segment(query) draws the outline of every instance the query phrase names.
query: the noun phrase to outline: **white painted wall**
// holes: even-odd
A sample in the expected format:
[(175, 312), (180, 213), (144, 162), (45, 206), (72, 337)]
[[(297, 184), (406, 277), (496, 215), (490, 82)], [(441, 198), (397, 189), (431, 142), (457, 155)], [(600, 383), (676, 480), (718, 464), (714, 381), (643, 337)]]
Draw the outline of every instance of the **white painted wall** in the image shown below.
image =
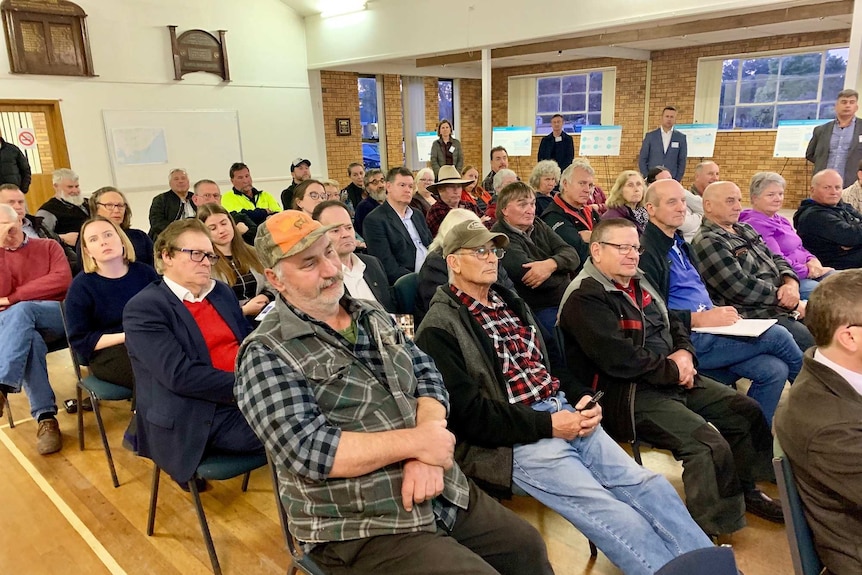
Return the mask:
[[(277, 194), (290, 183), (290, 161), (300, 155), (312, 161), (314, 175), (326, 175), (326, 165), (322, 123), (316, 123), (313, 102), (320, 99), (309, 86), (303, 20), (279, 0), (77, 0), (86, 13), (96, 78), (82, 78), (10, 74), (7, 58), (0, 60), (0, 98), (60, 99), (72, 167), (80, 175), (82, 188), (88, 192), (113, 182), (102, 116), (102, 109), (145, 110), (221, 109), (238, 110), (244, 161), (249, 165), (257, 187)], [(186, 75), (182, 81), (174, 81), (167, 25), (178, 25), (178, 33), (194, 27), (211, 31), (226, 29), (228, 54), (232, 82), (226, 85), (215, 75), (200, 73)], [(157, 190), (130, 193), (134, 228), (149, 229), (147, 215), (152, 195), (167, 189), (168, 170), (183, 161), (173, 161), (165, 167), (165, 185)], [(228, 165), (218, 174), (189, 174), (192, 181), (206, 177), (228, 184)]]
[[(558, 36), (600, 32), (607, 28), (629, 25), (641, 27), (650, 22), (665, 23), (671, 18), (689, 17), (733, 10), (746, 11), (794, 6), (800, 3), (786, 0), (674, 0), (670, 2), (651, 0), (605, 0), (599, 3), (582, 0), (544, 0), (532, 3), (516, 0), (370, 0), (366, 11), (325, 19), (315, 16), (306, 17), (306, 30), (309, 68), (327, 68), (387, 59), (405, 58), (535, 41)], [(817, 3), (823, 0), (811, 0), (804, 3)]]

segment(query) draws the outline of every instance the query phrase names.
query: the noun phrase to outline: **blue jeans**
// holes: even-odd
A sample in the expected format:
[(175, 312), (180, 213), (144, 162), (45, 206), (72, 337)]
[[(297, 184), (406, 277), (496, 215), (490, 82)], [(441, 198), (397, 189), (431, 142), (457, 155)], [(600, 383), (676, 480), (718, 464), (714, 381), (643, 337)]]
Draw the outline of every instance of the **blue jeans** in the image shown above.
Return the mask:
[(64, 332), (59, 301), (26, 301), (14, 304), (0, 313), (0, 341), (4, 341), (0, 348), (0, 383), (18, 391), (23, 388), (29, 399), (32, 415), (34, 419), (45, 413), (57, 414), (55, 395), (48, 379), (46, 358), (47, 350), (45, 339), (53, 340), (64, 336)]
[(773, 325), (758, 338), (720, 336), (712, 334), (693, 332), (690, 339), (696, 350), (699, 370), (726, 369), (738, 377), (744, 377), (753, 381), (747, 395), (759, 403), (770, 427), (777, 406), (786, 381), (794, 381), (802, 366), (802, 352), (789, 331), (780, 325)]
[(831, 271), (816, 279), (808, 278), (800, 280), (799, 288), (800, 294), (800, 299), (804, 300), (808, 300), (812, 292), (819, 284), (825, 278), (836, 273), (836, 271)]
[[(556, 437), (514, 447), (513, 480), (516, 485), (533, 497), (562, 515), (602, 550), (612, 562), (628, 575), (645, 575), (652, 574), (675, 557), (691, 550), (713, 546), (711, 541), (694, 521), (671, 485), (662, 477), (636, 464), (599, 426), (590, 436), (567, 441)], [(561, 394), (532, 406), (537, 411), (557, 412), (563, 409), (574, 411)]]

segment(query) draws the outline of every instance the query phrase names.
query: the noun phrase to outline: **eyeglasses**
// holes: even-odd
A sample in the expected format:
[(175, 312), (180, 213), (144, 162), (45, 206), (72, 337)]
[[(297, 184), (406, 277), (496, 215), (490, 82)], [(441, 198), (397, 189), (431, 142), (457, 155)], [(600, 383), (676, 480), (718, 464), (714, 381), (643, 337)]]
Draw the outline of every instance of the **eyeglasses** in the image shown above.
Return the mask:
[(374, 179), (367, 182), (370, 184), (379, 185), (383, 183), (384, 183), (385, 180), (383, 179)]
[(619, 244), (607, 242), (597, 242), (603, 245), (607, 245), (609, 246), (616, 247), (620, 255), (625, 256), (629, 255), (633, 249), (636, 250), (637, 254), (641, 255), (645, 252), (645, 248), (642, 246), (637, 246), (630, 244)]
[(97, 205), (103, 207), (109, 211), (119, 210), (123, 210), (126, 208), (126, 204), (122, 203), (104, 203), (96, 202)]
[(313, 192), (308, 192), (308, 194), (309, 198), (316, 201), (317, 200), (327, 200), (328, 198), (328, 194), (324, 193), (320, 193), (312, 191)]
[(428, 183), (434, 183), (435, 180), (432, 178), (420, 178), (419, 182), (420, 181), (427, 184)]
[(196, 263), (200, 263), (207, 259), (209, 260), (210, 264), (214, 265), (220, 260), (220, 256), (216, 254), (199, 250), (195, 250), (183, 248), (176, 248), (177, 250), (188, 254), (191, 261)]
[[(479, 248), (464, 248), (466, 249), (470, 249), (470, 253), (480, 260), (487, 260), (492, 253), (497, 259), (502, 259), (506, 252), (506, 250), (502, 248), (489, 248), (481, 247)], [(456, 255), (470, 255), (463, 253), (461, 254), (453, 254)]]
[(221, 198), (221, 193), (212, 193), (208, 194), (198, 194), (198, 196), (208, 200), (213, 199), (217, 199)]

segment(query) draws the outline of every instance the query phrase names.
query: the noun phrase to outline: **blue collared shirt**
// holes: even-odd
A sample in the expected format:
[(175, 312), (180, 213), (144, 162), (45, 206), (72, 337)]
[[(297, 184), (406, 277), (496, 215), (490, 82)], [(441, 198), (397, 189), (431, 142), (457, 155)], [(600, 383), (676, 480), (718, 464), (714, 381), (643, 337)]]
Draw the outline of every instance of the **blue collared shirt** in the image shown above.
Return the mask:
[(829, 148), (829, 153), (826, 167), (837, 171), (843, 175), (847, 158), (852, 142), (852, 138), (855, 131), (855, 126), (856, 118), (854, 117), (848, 126), (842, 128), (838, 125), (837, 120), (833, 127)]
[(415, 268), (414, 271), (418, 273), (423, 264), (428, 252), (427, 248), (423, 243), (416, 227), (412, 219), (413, 210), (408, 206), (405, 211), (405, 213), (401, 220), (416, 248)]
[(668, 251), (671, 263), (669, 293), (668, 302), (668, 308), (680, 310), (682, 309), (697, 312), (710, 310), (713, 306), (705, 285), (698, 271), (682, 249), (683, 240), (676, 236), (672, 248)]

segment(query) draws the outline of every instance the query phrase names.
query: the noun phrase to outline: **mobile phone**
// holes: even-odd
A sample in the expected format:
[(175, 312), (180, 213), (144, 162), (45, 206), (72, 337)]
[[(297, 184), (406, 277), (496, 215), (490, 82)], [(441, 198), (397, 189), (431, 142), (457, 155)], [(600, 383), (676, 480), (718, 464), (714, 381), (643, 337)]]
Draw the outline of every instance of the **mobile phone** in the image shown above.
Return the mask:
[(599, 399), (604, 395), (604, 391), (599, 391), (594, 395), (592, 396), (590, 400), (580, 411), (589, 410), (593, 408), (597, 405)]

